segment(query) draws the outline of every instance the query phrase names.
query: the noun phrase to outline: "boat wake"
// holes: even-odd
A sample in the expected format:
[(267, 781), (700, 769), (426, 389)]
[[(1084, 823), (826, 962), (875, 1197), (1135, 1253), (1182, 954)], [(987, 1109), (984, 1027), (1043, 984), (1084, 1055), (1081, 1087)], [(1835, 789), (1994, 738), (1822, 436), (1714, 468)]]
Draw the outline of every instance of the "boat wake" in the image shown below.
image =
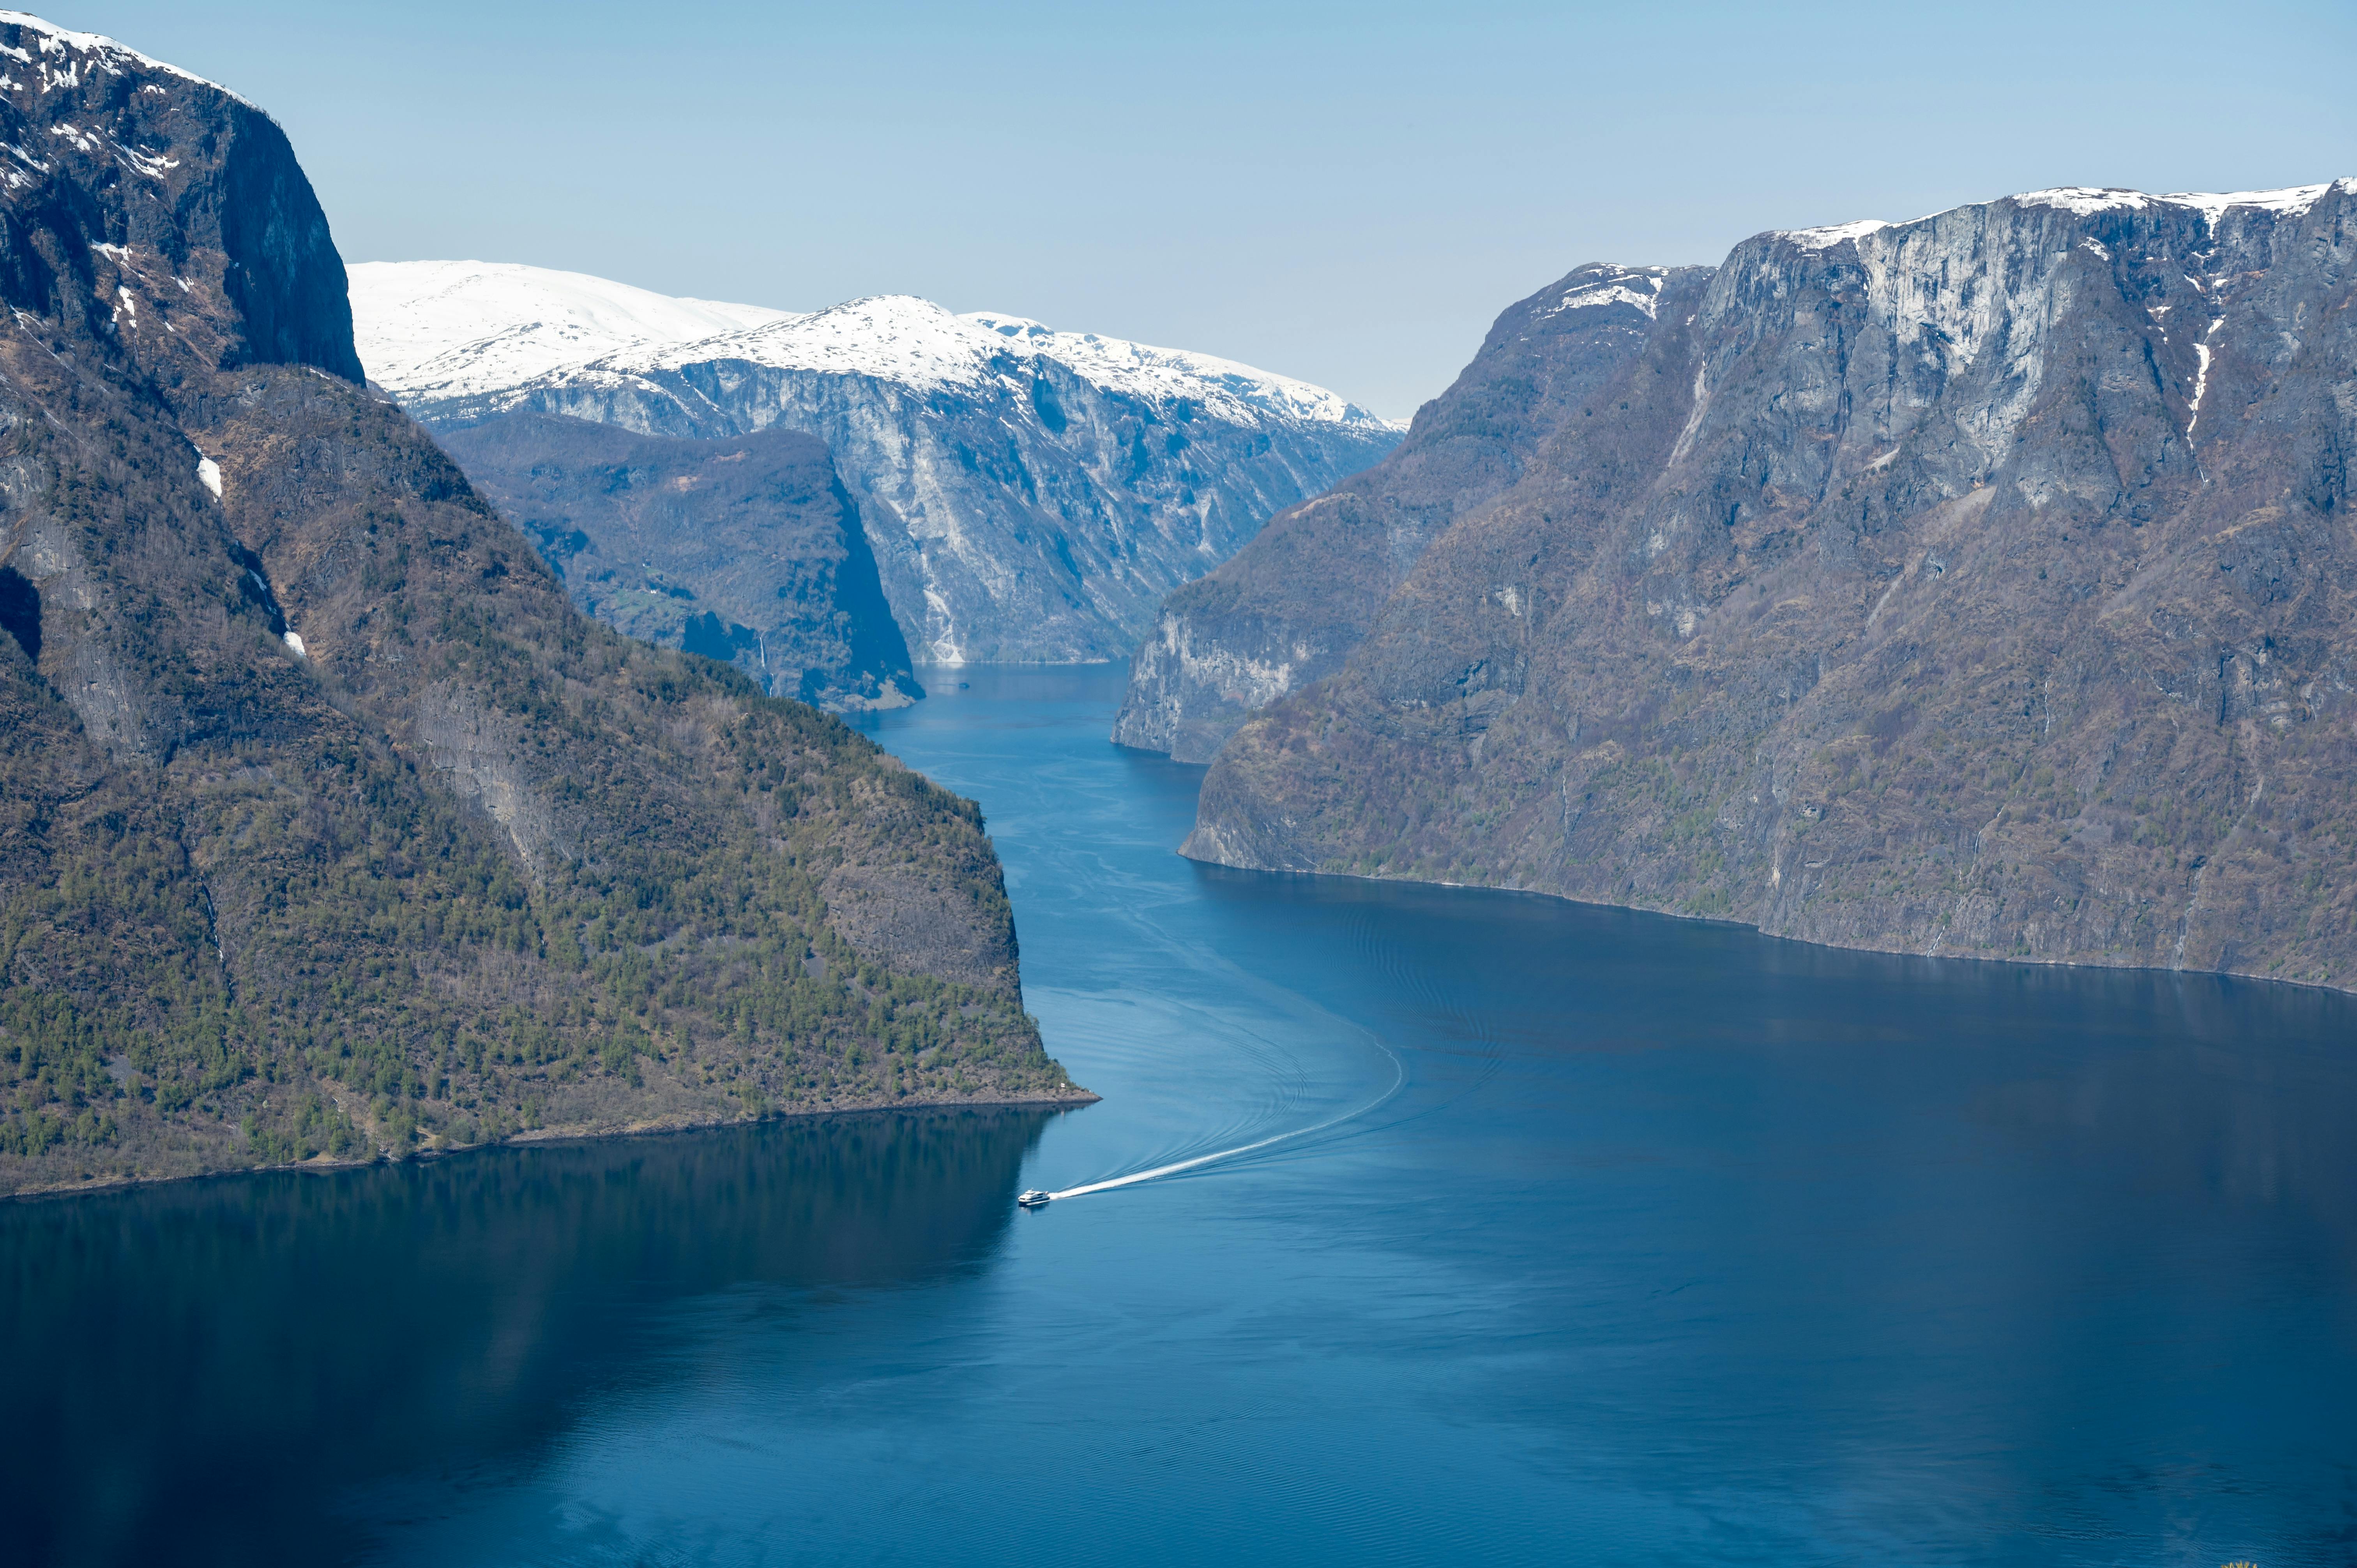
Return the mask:
[(1232, 1147), (1101, 1181), (1039, 1195), (1041, 1202), (1061, 1200), (1137, 1185), (1235, 1158), (1282, 1144), (1295, 1142), (1352, 1122), (1373, 1112), (1397, 1095), (1405, 1083), (1405, 1063), (1390, 1047), (1376, 1042), (1394, 1067), (1394, 1077), (1389, 1087), (1372, 1100), (1323, 1122)]

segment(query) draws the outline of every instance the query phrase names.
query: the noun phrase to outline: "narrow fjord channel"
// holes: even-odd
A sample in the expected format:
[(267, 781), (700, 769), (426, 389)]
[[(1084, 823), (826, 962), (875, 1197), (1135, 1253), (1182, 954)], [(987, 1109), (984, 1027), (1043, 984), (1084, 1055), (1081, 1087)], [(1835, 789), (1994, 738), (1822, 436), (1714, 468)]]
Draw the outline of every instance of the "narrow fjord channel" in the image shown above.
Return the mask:
[[(931, 671), (932, 698), (869, 727), (908, 763), (982, 802), (1009, 875), (1028, 991), (1051, 1049), (1103, 1102), (1072, 1113), (925, 1112), (522, 1151), (347, 1174), (218, 1180), (2, 1208), (11, 1528), (38, 1559), (77, 1562), (498, 1563), (2345, 1563), (2357, 1554), (2357, 1001), (2208, 977), (1927, 961), (1811, 949), (1748, 932), (1512, 895), (1227, 873), (1177, 859), (1200, 772), (1106, 744), (1118, 671)], [(1237, 1156), (1023, 1214), (1018, 1189), (1067, 1190), (1254, 1144)]]

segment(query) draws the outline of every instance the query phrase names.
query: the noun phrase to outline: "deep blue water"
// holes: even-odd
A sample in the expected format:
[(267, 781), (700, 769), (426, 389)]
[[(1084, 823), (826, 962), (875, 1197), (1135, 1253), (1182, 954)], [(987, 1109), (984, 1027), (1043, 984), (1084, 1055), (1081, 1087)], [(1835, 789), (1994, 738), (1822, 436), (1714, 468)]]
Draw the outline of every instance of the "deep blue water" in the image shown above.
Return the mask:
[[(249, 1177), (1, 1208), (0, 1556), (71, 1563), (1453, 1563), (2344, 1564), (2357, 1560), (2357, 1020), (2351, 999), (2245, 982), (1892, 959), (1520, 896), (1220, 873), (1176, 859), (1200, 773), (1105, 743), (1118, 671), (974, 671), (873, 729), (901, 757), (983, 802), (1008, 869), (1031, 1004), (1055, 1053), (1105, 1101), (1076, 1112), (888, 1115), (478, 1156), (335, 1176)], [(1307, 1126), (1380, 1099), (1365, 1116), (1227, 1164), (1020, 1214), (1010, 1200)]]

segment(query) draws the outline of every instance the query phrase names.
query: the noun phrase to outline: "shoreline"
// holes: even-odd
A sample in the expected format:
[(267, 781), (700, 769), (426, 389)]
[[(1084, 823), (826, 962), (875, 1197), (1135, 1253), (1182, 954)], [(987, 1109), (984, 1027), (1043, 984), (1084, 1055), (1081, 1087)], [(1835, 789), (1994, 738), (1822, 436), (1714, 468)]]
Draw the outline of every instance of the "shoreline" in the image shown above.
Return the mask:
[(1309, 870), (1247, 865), (1189, 855), (1183, 848), (1171, 852), (1196, 865), (1249, 875), (1356, 881), (1398, 886), (1437, 888), (1525, 897), (1695, 923), (1734, 927), (1760, 938), (1828, 950), (1942, 961), (2255, 982), (2357, 999), (2357, 985), (2242, 970), (2104, 961), (2101, 959), (2041, 957), (2035, 955), (1931, 951), (1898, 946), (1833, 940), (1771, 930), (1738, 916), (1695, 914), (1535, 887), (1334, 870)]
[(598, 1142), (835, 1116), (868, 1115), (902, 1111), (952, 1111), (1028, 1108), (1072, 1111), (1101, 1102), (1103, 1097), (1077, 1087), (1066, 1093), (952, 1099), (921, 1098), (851, 1103), (730, 1117), (674, 1117), (609, 1126), (581, 1123), (529, 1130), (490, 1142), (422, 1146), (400, 1156), (385, 1151), (363, 1158), (318, 1155), (306, 1161), (214, 1168), (166, 1176), (116, 1176), (21, 1187), (1, 1198), (0, 1203), (68, 1198), (175, 1183), (286, 1173), (328, 1175), (382, 1165), (436, 1160), (505, 1148), (554, 1144)]

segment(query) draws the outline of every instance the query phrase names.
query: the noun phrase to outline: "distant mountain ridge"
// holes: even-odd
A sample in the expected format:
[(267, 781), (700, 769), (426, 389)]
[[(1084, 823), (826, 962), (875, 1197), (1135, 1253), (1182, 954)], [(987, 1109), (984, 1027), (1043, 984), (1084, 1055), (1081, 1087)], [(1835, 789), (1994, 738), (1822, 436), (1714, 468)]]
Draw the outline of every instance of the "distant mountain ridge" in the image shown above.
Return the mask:
[(806, 314), (676, 300), (578, 275), (481, 263), (399, 263), (353, 267), (357, 339), (371, 376), (429, 425), (448, 430), (521, 411), (585, 418), (646, 434), (712, 439), (782, 426), (824, 439), (858, 504), (895, 620), (920, 664), (987, 660), (1064, 661), (1126, 656), (1165, 593), (1225, 560), (1277, 510), (1373, 462), (1398, 442), (1400, 428), (1321, 388), (1211, 356), (1053, 329), (1025, 318), (984, 312), (961, 317), (914, 296), (875, 296)]
[(517, 413), (441, 433), (440, 443), (502, 512), (534, 539), (579, 607), (633, 637), (734, 664), (766, 691), (845, 712), (903, 706), (923, 694), (883, 595), (860, 517), (823, 441), (782, 428), (709, 441), (652, 435), (562, 416)]
[(1201, 401), (1209, 411), (1240, 421), (1255, 415), (1373, 429), (1396, 426), (1325, 389), (1209, 354), (1051, 329), (1034, 320), (988, 310), (957, 315), (916, 295), (866, 295), (812, 313), (673, 296), (583, 274), (511, 263), (416, 262), (350, 264), (357, 343), (374, 380), (404, 401), (436, 409), (444, 399), (485, 397), (498, 413), (518, 406), (518, 392), (543, 377), (593, 366), (618, 374), (653, 371), (733, 357), (770, 368), (874, 375), (927, 388), (985, 382), (1003, 355), (1055, 359), (1112, 392)]
[(665, 295), (585, 274), (506, 263), (425, 262), (347, 263), (359, 346), (371, 379), (399, 398), (428, 401), (496, 393), (550, 371), (651, 345), (689, 342), (791, 317), (788, 311)]
[(1143, 742), (1218, 746), (1186, 853), (1226, 865), (1484, 884), (1746, 922), (1803, 940), (1904, 952), (2227, 971), (2357, 988), (2357, 554), (2349, 485), (2357, 419), (2357, 179), (2274, 191), (2165, 195), (2080, 187), (2032, 192), (1896, 224), (1877, 220), (1762, 233), (1712, 270), (1584, 269), (1507, 311), (1472, 366), (1379, 469), (1279, 521), (1210, 582), (1175, 595), (1136, 665), (1125, 725)]

